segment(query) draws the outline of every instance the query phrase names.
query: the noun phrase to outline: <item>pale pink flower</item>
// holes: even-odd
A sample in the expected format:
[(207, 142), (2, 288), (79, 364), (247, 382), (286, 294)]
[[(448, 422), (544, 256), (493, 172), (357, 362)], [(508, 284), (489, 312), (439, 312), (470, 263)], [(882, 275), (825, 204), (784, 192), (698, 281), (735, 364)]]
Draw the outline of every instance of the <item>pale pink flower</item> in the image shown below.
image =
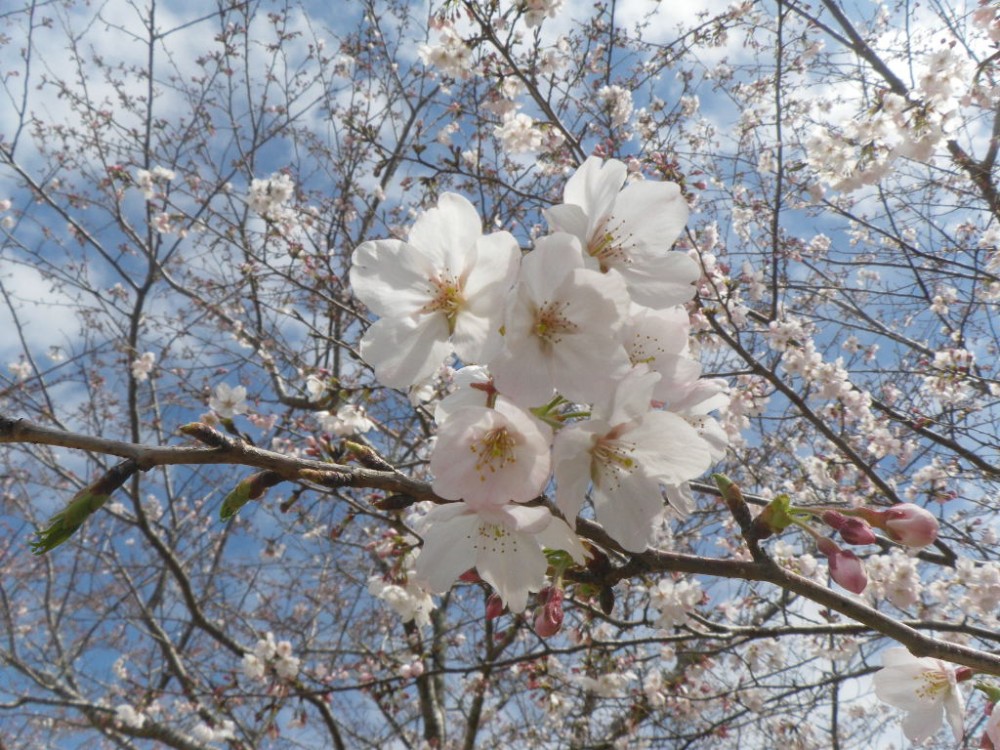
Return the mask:
[(435, 593), (445, 593), (462, 573), (474, 566), (481, 578), (492, 587), (512, 612), (522, 612), (526, 606), (529, 592), (538, 591), (544, 586), (547, 563), (543, 548), (567, 551), (579, 564), (585, 563), (585, 553), (580, 541), (565, 522), (554, 516), (544, 507), (513, 504), (473, 506), (463, 502), (433, 508), (425, 518), (424, 544), (416, 565), (415, 578), (424, 583)]
[(995, 703), (989, 706), (989, 714), (985, 728), (985, 734), (983, 743), (983, 747), (988, 748), (992, 746), (993, 750), (1000, 750), (1000, 711)]
[(131, 371), (133, 376), (137, 382), (143, 382), (147, 380), (154, 367), (156, 358), (154, 352), (146, 352), (131, 362)]
[(440, 427), (430, 462), (434, 492), (446, 499), (463, 499), (477, 507), (483, 504), (502, 504), (509, 501), (525, 502), (539, 496), (548, 481), (551, 464), (550, 456), (551, 430), (522, 409), (508, 402), (498, 401), (493, 409), (483, 406), (465, 406), (454, 411)]
[(690, 327), (688, 312), (682, 307), (678, 306), (656, 309), (633, 305), (622, 331), (622, 340), (633, 366), (646, 365), (651, 371), (660, 373), (662, 377), (653, 392), (653, 399), (668, 404), (688, 397), (697, 385), (701, 374), (701, 364), (687, 356)]
[(536, 151), (541, 148), (543, 141), (543, 134), (531, 117), (523, 113), (511, 113), (504, 117), (502, 124), (494, 128), (494, 134), (501, 142), (505, 151), (511, 154), (518, 154)]
[(568, 181), (564, 193), (564, 203), (546, 210), (545, 215), (554, 229), (572, 234), (579, 238), (586, 252), (588, 266), (606, 272), (614, 268), (622, 274), (632, 299), (639, 304), (658, 309), (684, 303), (693, 297), (695, 284), (701, 274), (697, 263), (684, 253), (668, 251), (686, 225), (689, 209), (678, 185), (668, 182), (636, 181), (623, 188), (627, 175), (627, 165), (617, 160), (604, 161), (592, 155)]
[(526, 407), (538, 405), (550, 400), (554, 389), (569, 400), (587, 403), (605, 394), (629, 367), (628, 357), (618, 335), (627, 312), (628, 296), (619, 274), (602, 274), (586, 269), (578, 240), (564, 232), (539, 239), (534, 250), (523, 259), (519, 279), (506, 309), (504, 349), (489, 365), (499, 391)]
[(505, 298), (517, 272), (520, 251), (516, 240), (507, 231), (483, 235), (479, 216), (472, 204), (458, 194), (446, 193), (439, 198), (438, 206), (423, 213), (409, 230), (408, 241), (381, 240), (364, 243), (353, 252), (350, 278), (355, 295), (380, 317), (366, 332), (360, 344), (362, 357), (372, 365), (380, 382), (389, 387), (408, 387), (430, 376), (453, 351), (465, 362), (486, 362), (500, 346), (500, 329)]
[(880, 701), (909, 712), (902, 722), (903, 733), (914, 743), (920, 743), (935, 734), (941, 726), (943, 717), (947, 719), (956, 740), (961, 742), (964, 734), (964, 700), (958, 688), (955, 667), (939, 659), (913, 656), (907, 649), (900, 647), (886, 650), (883, 654), (883, 669), (874, 675), (875, 692)]
[(588, 485), (593, 484), (592, 496), (597, 520), (613, 538), (629, 551), (642, 552), (653, 537), (656, 523), (666, 510), (661, 485), (676, 487), (702, 474), (711, 464), (711, 451), (708, 444), (684, 418), (671, 412), (650, 410), (650, 399), (659, 374), (633, 372), (619, 384), (609, 404), (595, 404), (592, 419), (565, 427), (557, 435), (553, 448), (553, 463), (557, 484), (556, 501), (565, 518), (576, 518), (586, 497)]
[(226, 383), (221, 383), (215, 387), (214, 393), (209, 400), (209, 407), (221, 418), (231, 418), (236, 415), (245, 413), (248, 407), (246, 401), (247, 390), (243, 385), (232, 388)]
[(327, 411), (318, 412), (317, 417), (320, 421), (323, 430), (338, 436), (348, 436), (367, 432), (374, 428), (374, 424), (367, 415), (364, 406), (348, 403), (340, 406), (335, 414), (331, 414)]

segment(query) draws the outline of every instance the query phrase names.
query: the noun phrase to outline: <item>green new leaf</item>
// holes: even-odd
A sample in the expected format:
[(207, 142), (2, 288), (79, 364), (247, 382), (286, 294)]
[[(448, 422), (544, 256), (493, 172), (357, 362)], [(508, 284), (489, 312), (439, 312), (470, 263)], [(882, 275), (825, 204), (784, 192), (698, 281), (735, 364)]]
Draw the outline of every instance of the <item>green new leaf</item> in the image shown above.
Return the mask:
[(779, 494), (765, 508), (757, 518), (755, 522), (759, 525), (765, 526), (774, 533), (778, 533), (794, 523), (791, 506), (791, 498), (786, 494)]
[(50, 519), (48, 527), (37, 532), (37, 537), (31, 544), (32, 552), (37, 555), (43, 554), (60, 545), (72, 536), (90, 516), (104, 505), (114, 491), (120, 487), (138, 470), (138, 466), (134, 460), (128, 459), (114, 466), (93, 483), (79, 491), (65, 508)]
[(245, 505), (251, 500), (260, 499), (267, 489), (285, 480), (280, 474), (272, 471), (263, 471), (252, 475), (240, 481), (236, 486), (224, 499), (220, 511), (220, 519), (227, 522)]
[(224, 499), (220, 511), (220, 520), (227, 521), (233, 517), (241, 508), (251, 500), (252, 478), (248, 478), (240, 481), (232, 491), (230, 491)]
[(105, 494), (94, 494), (89, 487), (80, 491), (71, 501), (66, 508), (52, 517), (47, 528), (37, 532), (37, 537), (31, 544), (32, 552), (37, 555), (43, 554), (60, 545), (68, 539), (82, 526), (86, 519), (104, 505), (111, 495)]

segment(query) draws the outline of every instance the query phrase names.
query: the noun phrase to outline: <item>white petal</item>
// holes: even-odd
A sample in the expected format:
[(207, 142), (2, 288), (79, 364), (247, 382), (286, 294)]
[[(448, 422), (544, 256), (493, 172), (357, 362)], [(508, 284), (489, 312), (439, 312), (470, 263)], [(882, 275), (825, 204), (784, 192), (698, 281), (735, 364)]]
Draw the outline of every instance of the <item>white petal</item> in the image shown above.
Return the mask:
[(437, 206), (426, 211), (417, 218), (408, 235), (409, 243), (420, 248), (431, 260), (439, 271), (447, 270), (454, 276), (462, 275), (465, 269), (477, 262), (477, 243), (482, 234), (482, 222), (474, 206), (462, 196), (452, 193), (444, 193), (439, 198)]
[(514, 531), (499, 525), (483, 524), (480, 528), (476, 566), (480, 576), (490, 584), (512, 612), (520, 612), (524, 610), (529, 592), (539, 590), (544, 586), (547, 561), (534, 537)]
[(611, 427), (605, 422), (592, 420), (584, 423), (564, 427), (555, 437), (552, 454), (553, 467), (556, 480), (556, 504), (565, 517), (573, 522), (580, 511), (585, 499), (588, 486), (590, 482), (592, 457), (590, 452), (598, 435), (606, 432)]
[(501, 522), (513, 531), (525, 534), (537, 534), (544, 530), (554, 518), (549, 510), (543, 506), (528, 506), (513, 504), (508, 504), (503, 506), (491, 508), (489, 512), (479, 514), (485, 518), (490, 518), (496, 522)]
[(621, 221), (626, 227), (631, 240), (640, 245), (637, 249), (641, 257), (644, 253), (660, 254), (667, 251), (684, 229), (689, 215), (689, 208), (677, 184), (670, 182), (641, 181), (628, 184), (616, 198), (612, 215), (612, 224)]
[(436, 272), (435, 267), (420, 249), (397, 240), (379, 240), (363, 243), (353, 253), (350, 274), (351, 285), (355, 295), (376, 315), (399, 317), (410, 314), (426, 304), (431, 298), (429, 280)]
[(607, 533), (627, 550), (633, 552), (641, 552), (645, 550), (652, 536), (656, 520), (666, 511), (658, 484), (636, 472), (614, 486), (595, 488), (593, 494), (596, 517)]
[(363, 359), (374, 367), (378, 379), (383, 385), (394, 388), (406, 388), (431, 375), (451, 353), (452, 348), (448, 338), (447, 322), (442, 315), (423, 316), (417, 325), (411, 319), (381, 318), (370, 327), (360, 342), (360, 352)]
[(536, 535), (537, 541), (545, 548), (553, 550), (562, 550), (568, 553), (577, 564), (583, 565), (586, 561), (586, 551), (579, 538), (565, 522), (558, 518), (553, 517), (552, 522)]
[(695, 290), (694, 283), (700, 278), (701, 272), (696, 262), (684, 253), (678, 252), (668, 252), (661, 256), (646, 259), (641, 262), (626, 266), (616, 266), (626, 280), (632, 299), (639, 304), (656, 309), (687, 303), (694, 296)]
[(423, 533), (424, 544), (415, 565), (415, 579), (426, 584), (433, 593), (442, 593), (448, 590), (460, 575), (476, 565), (476, 549), (473, 541), (477, 536), (480, 523), (478, 516), (464, 508), (462, 504), (456, 504), (457, 515), (450, 518), (444, 516), (437, 520), (433, 519), (433, 511), (428, 518), (428, 524)]
[(554, 232), (564, 232), (574, 235), (582, 242), (587, 242), (588, 222), (588, 216), (581, 206), (564, 204), (551, 207), (542, 211), (545, 217)]
[(942, 722), (942, 712), (938, 706), (937, 710), (917, 710), (909, 713), (902, 719), (902, 726), (904, 733), (913, 743), (918, 744), (932, 736), (940, 729)]
[(635, 442), (637, 446), (636, 457), (645, 473), (650, 477), (665, 485), (677, 485), (697, 477), (707, 470), (711, 463), (711, 454), (707, 444), (683, 418), (669, 412), (653, 412), (648, 413), (636, 428), (628, 433), (628, 439)]
[[(964, 737), (964, 699), (957, 685), (953, 685), (951, 689), (944, 699), (944, 704), (945, 716), (951, 728), (956, 741), (961, 742)], [(993, 710), (1000, 710), (997, 707)]]
[(581, 206), (591, 219), (591, 227), (595, 224), (595, 217), (599, 220), (609, 213), (627, 177), (627, 166), (619, 160), (611, 159), (605, 162), (597, 156), (590, 156), (567, 182), (564, 191), (564, 203)]

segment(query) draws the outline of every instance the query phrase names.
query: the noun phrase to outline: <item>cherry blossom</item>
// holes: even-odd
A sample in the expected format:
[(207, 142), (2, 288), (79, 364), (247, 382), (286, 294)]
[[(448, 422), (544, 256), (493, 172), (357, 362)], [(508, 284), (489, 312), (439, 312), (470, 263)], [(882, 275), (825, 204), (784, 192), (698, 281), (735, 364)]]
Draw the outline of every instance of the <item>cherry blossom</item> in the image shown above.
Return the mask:
[(357, 404), (348, 403), (340, 406), (335, 414), (331, 414), (327, 411), (318, 412), (317, 417), (325, 431), (339, 436), (348, 436), (367, 432), (374, 428), (374, 424), (368, 416), (364, 407)]
[(613, 159), (606, 162), (592, 155), (568, 181), (564, 193), (564, 204), (550, 208), (544, 213), (554, 229), (575, 235), (585, 249), (588, 266), (606, 272), (613, 268), (622, 274), (632, 299), (639, 304), (657, 309), (687, 302), (694, 294), (693, 284), (700, 276), (698, 265), (685, 253), (668, 251), (687, 223), (689, 210), (678, 185), (668, 182), (634, 181), (622, 189), (629, 171), (624, 163)]
[(443, 193), (436, 207), (424, 212), (410, 229), (407, 242), (396, 240), (365, 241), (353, 253), (350, 277), (355, 295), (380, 317), (368, 330), (361, 341), (361, 354), (374, 368), (378, 379), (386, 386), (399, 388), (411, 386), (432, 374), (453, 351), (465, 362), (485, 362), (499, 347), (503, 301), (516, 273), (520, 253), (516, 240), (507, 231), (482, 235), (480, 219), (473, 205), (457, 194)]
[(220, 418), (229, 419), (236, 415), (245, 413), (248, 407), (246, 401), (247, 389), (243, 386), (230, 387), (227, 383), (221, 383), (215, 387), (214, 393), (209, 400), (209, 406)]
[(519, 403), (529, 406), (541, 404), (550, 398), (554, 389), (567, 399), (587, 403), (605, 393), (629, 366), (627, 355), (617, 335), (624, 321), (628, 299), (621, 277), (616, 274), (602, 274), (586, 269), (577, 238), (564, 233), (557, 233), (538, 240), (534, 250), (522, 260), (519, 279), (505, 313), (504, 349), (489, 365), (499, 390)]
[(147, 380), (154, 367), (156, 357), (153, 352), (146, 352), (132, 362), (130, 368), (133, 376), (137, 382), (143, 382)]
[(584, 563), (584, 549), (568, 525), (544, 507), (512, 504), (475, 506), (463, 502), (433, 508), (425, 517), (424, 545), (416, 564), (415, 577), (435, 593), (445, 592), (462, 573), (474, 567), (482, 579), (492, 587), (511, 611), (520, 613), (525, 609), (529, 592), (538, 591), (544, 586), (547, 562), (542, 548), (565, 550), (578, 563)]
[(883, 654), (883, 668), (874, 675), (874, 685), (876, 694), (881, 701), (908, 712), (902, 723), (904, 733), (913, 743), (919, 743), (935, 734), (942, 724), (942, 719), (946, 717), (957, 742), (961, 741), (964, 734), (964, 700), (958, 688), (955, 667), (938, 659), (913, 656), (906, 648), (888, 648)]
[(620, 382), (609, 403), (595, 405), (592, 418), (566, 427), (559, 432), (553, 445), (553, 463), (557, 484), (556, 503), (567, 518), (574, 518), (580, 510), (590, 486), (597, 519), (609, 534), (627, 550), (641, 552), (653, 537), (655, 521), (663, 515), (665, 507), (661, 486), (678, 486), (703, 473), (711, 463), (711, 450), (695, 429), (680, 416), (671, 412), (650, 410), (651, 394), (660, 375), (647, 373), (632, 373)]
[(478, 507), (482, 504), (501, 504), (508, 501), (527, 502), (540, 494), (549, 479), (551, 430), (515, 405), (499, 401), (494, 407), (467, 406), (456, 409), (440, 427), (436, 444), (430, 462), (430, 469), (434, 476), (433, 486), (436, 494), (448, 499), (463, 499)]

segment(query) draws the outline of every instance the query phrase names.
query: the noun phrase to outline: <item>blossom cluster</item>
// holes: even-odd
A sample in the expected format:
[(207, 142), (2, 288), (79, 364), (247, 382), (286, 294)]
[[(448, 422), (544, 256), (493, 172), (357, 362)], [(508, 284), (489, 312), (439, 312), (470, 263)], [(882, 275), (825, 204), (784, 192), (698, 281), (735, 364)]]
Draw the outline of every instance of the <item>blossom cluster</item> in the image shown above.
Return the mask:
[(268, 632), (264, 639), (259, 639), (253, 651), (244, 654), (242, 665), (244, 674), (249, 678), (255, 680), (265, 680), (271, 669), (281, 679), (289, 681), (293, 680), (297, 677), (300, 667), (300, 659), (293, 654), (291, 643), (284, 640), (276, 643), (272, 633)]
[[(622, 549), (641, 553), (651, 542), (668, 506), (681, 516), (693, 507), (687, 484), (724, 455), (728, 437), (710, 413), (727, 406), (725, 383), (705, 378), (689, 349), (690, 318), (683, 306), (693, 295), (702, 270), (688, 254), (669, 250), (687, 221), (688, 208), (677, 184), (637, 180), (626, 185), (628, 170), (623, 162), (590, 157), (566, 183), (563, 203), (545, 211), (551, 230), (524, 257), (514, 236), (502, 231), (484, 235), (479, 214), (465, 198), (447, 192), (413, 223), (406, 240), (369, 240), (354, 251), (350, 276), (355, 295), (378, 317), (361, 339), (360, 352), (385, 387), (410, 388), (430, 377), (453, 355), (459, 360), (454, 392), (440, 402), (434, 415), (439, 428), (430, 461), (434, 493), (453, 503), (433, 507), (423, 519), (423, 546), (414, 575), (433, 592), (442, 592), (472, 567), (512, 611), (523, 611), (529, 594), (545, 587), (548, 560), (543, 550), (561, 550), (578, 563), (585, 561), (584, 549), (572, 527), (589, 499), (596, 520)], [(555, 479), (555, 508), (536, 502)]]

